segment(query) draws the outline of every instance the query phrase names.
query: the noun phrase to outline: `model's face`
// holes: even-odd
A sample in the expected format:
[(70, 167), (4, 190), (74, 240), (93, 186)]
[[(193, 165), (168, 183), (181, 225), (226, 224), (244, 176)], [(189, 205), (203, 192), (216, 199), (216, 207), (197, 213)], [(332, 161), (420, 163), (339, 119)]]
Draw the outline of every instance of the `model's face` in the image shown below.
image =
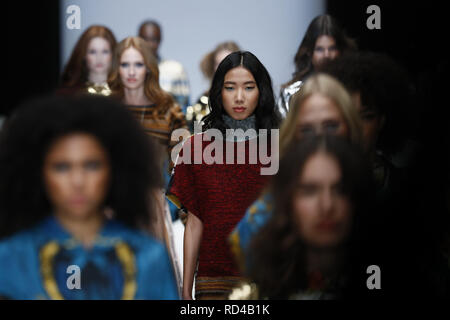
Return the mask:
[(123, 52), (120, 59), (120, 63), (119, 72), (121, 80), (123, 84), (126, 89), (135, 90), (144, 88), (145, 80), (147, 71), (142, 54), (138, 50), (133, 47), (130, 47)]
[(255, 80), (252, 74), (248, 70), (240, 66), (230, 70), (225, 74), (224, 83), (222, 90), (222, 100), (225, 111), (230, 117), (236, 120), (243, 120), (252, 115), (258, 105), (259, 91)]
[(351, 224), (352, 215), (352, 211), (350, 203), (347, 197), (341, 192), (341, 170), (334, 158), (322, 152), (320, 152), (310, 157), (305, 164), (303, 170), (298, 179), (298, 183), (295, 190), (293, 198), (293, 207), (294, 219), (301, 237), (309, 247), (328, 249), (336, 247), (343, 243), (349, 232)]
[(313, 52), (312, 61), (314, 68), (321, 66), (325, 61), (335, 59), (339, 54), (334, 38), (326, 35), (323, 35), (317, 38)]
[(157, 54), (161, 39), (161, 34), (159, 28), (158, 28), (151, 24), (146, 24), (143, 28), (140, 35), (144, 40), (146, 40), (150, 47), (154, 55), (157, 56)]
[(218, 66), (226, 56), (227, 56), (232, 52), (228, 50), (221, 50), (217, 52), (214, 57), (214, 71), (216, 71)]
[(111, 48), (109, 42), (105, 39), (101, 37), (96, 37), (91, 39), (88, 45), (86, 56), (86, 61), (88, 69), (90, 73), (103, 73), (107, 74), (109, 71), (111, 66), (112, 56)]
[(371, 152), (375, 150), (377, 141), (381, 130), (383, 126), (384, 122), (384, 117), (378, 113), (374, 110), (372, 110), (366, 106), (362, 105), (361, 100), (360, 93), (353, 93), (352, 98), (353, 102), (360, 116), (362, 125), (363, 133), (363, 137), (364, 147), (367, 152)]
[(341, 136), (348, 138), (349, 136), (349, 129), (338, 106), (330, 99), (320, 94), (313, 94), (307, 98), (300, 107), (297, 117), (296, 139), (301, 139), (306, 136), (325, 134), (331, 134)]
[(103, 203), (108, 190), (110, 178), (110, 167), (108, 158), (104, 149), (100, 144), (97, 139), (90, 135), (79, 133), (62, 137), (56, 140), (50, 148), (45, 157), (43, 168), (43, 175), (48, 197), (55, 213), (69, 218), (78, 219), (84, 219), (92, 216), (98, 214)]

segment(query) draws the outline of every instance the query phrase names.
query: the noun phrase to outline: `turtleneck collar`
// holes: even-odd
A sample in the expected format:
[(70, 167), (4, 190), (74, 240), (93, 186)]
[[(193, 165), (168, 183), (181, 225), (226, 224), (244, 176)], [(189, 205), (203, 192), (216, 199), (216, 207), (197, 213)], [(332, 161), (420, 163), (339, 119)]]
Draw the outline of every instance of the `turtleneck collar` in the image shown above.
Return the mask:
[(234, 130), (241, 129), (245, 132), (249, 129), (253, 129), (255, 130), (254, 134), (250, 134), (250, 136), (245, 135), (243, 139), (233, 134), (227, 134), (225, 138), (225, 140), (229, 141), (233, 141), (236, 142), (248, 140), (257, 137), (256, 128), (256, 118), (254, 114), (242, 120), (236, 120), (227, 115), (223, 115), (222, 117), (224, 121), (224, 122), (229, 128)]
[(238, 129), (243, 129), (245, 133), (248, 129), (255, 129), (256, 131), (256, 118), (254, 114), (242, 120), (236, 120), (229, 116), (224, 114), (221, 119), (223, 119), (225, 124), (231, 129), (237, 130)]

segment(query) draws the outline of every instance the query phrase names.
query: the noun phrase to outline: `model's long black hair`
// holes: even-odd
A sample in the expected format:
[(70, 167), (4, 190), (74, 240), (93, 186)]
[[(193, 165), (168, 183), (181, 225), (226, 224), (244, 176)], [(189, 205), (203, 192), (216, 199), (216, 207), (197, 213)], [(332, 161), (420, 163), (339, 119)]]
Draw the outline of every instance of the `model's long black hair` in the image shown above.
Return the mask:
[(228, 128), (222, 119), (222, 115), (227, 114), (223, 106), (222, 95), (222, 91), (224, 83), (224, 79), (227, 72), (234, 68), (241, 66), (248, 70), (254, 76), (259, 92), (258, 104), (255, 110), (256, 122), (256, 130), (261, 129), (274, 129), (279, 127), (279, 118), (275, 111), (275, 102), (271, 79), (269, 74), (263, 64), (259, 61), (257, 57), (250, 52), (246, 51), (237, 51), (228, 55), (219, 65), (214, 75), (209, 95), (209, 103), (210, 113), (203, 120), (205, 124), (204, 130), (212, 128), (218, 129), (224, 132)]
[[(257, 284), (261, 296), (273, 299), (285, 299), (300, 290), (308, 290), (306, 256), (305, 258), (306, 245), (298, 233), (293, 213), (292, 200), (298, 179), (307, 161), (315, 154), (323, 152), (336, 160), (341, 171), (341, 192), (350, 200), (352, 211), (352, 227), (345, 246), (348, 260), (343, 269), (341, 275), (352, 273), (347, 266), (355, 262), (355, 257), (359, 250), (359, 240), (363, 240), (360, 234), (369, 214), (367, 208), (371, 207), (371, 195), (373, 195), (373, 185), (371, 178), (370, 167), (362, 151), (341, 137), (331, 136), (314, 136), (306, 138), (299, 142), (295, 141), (290, 145), (289, 151), (280, 161), (280, 169), (272, 181), (270, 188), (274, 201), (274, 209), (270, 220), (253, 239), (250, 244), (247, 253), (249, 260), (247, 274), (249, 278)], [(360, 264), (351, 266), (357, 268)]]
[(104, 205), (112, 209), (116, 219), (132, 227), (144, 226), (152, 217), (149, 201), (149, 190), (163, 185), (154, 144), (126, 108), (116, 102), (104, 97), (84, 96), (80, 97), (47, 97), (31, 101), (19, 108), (6, 123), (0, 134), (0, 238), (23, 229), (31, 227), (52, 213), (52, 205), (47, 197), (42, 175), (43, 162), (46, 154), (54, 141), (59, 138), (72, 133), (86, 133), (96, 137), (106, 151), (111, 165), (111, 181)]

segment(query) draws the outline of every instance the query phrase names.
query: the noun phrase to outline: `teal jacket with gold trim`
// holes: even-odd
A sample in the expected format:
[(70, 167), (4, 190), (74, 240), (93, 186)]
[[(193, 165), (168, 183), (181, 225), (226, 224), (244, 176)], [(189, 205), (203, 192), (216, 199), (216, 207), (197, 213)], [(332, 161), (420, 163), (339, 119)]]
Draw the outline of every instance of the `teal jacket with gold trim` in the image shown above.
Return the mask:
[(150, 236), (129, 228), (113, 220), (107, 221), (92, 247), (88, 250), (64, 230), (54, 217), (49, 217), (33, 228), (18, 233), (0, 242), (0, 296), (9, 299), (73, 299), (77, 300), (104, 299), (179, 299), (173, 270), (165, 246)]

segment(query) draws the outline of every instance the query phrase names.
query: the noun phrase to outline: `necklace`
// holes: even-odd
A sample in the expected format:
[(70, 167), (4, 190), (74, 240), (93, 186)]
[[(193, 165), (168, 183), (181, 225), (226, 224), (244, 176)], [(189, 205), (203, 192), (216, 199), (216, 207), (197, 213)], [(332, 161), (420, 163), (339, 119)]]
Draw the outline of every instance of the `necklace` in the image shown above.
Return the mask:
[(86, 84), (88, 93), (93, 94), (107, 96), (111, 95), (112, 92), (107, 83), (99, 83), (101, 84), (88, 82)]

